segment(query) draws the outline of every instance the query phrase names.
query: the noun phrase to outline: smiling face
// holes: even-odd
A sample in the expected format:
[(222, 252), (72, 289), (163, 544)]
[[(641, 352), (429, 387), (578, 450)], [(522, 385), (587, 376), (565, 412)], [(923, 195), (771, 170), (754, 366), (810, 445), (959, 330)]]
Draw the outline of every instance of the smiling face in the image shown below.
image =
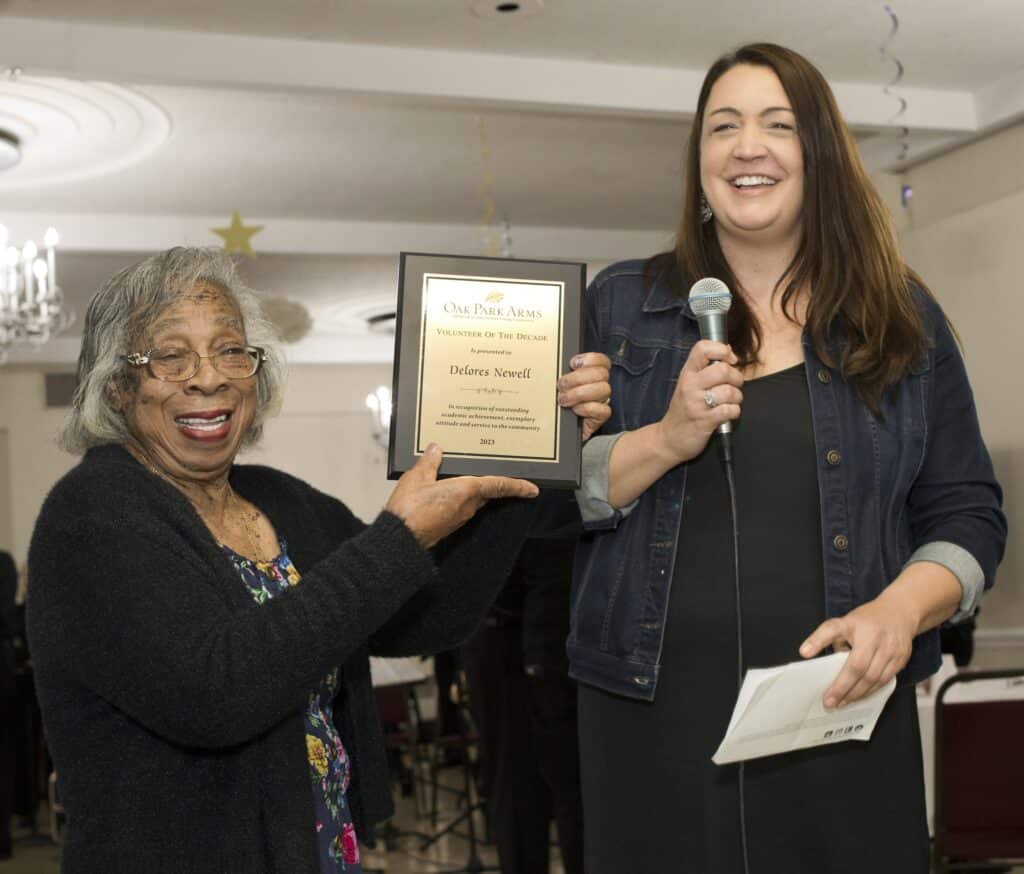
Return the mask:
[[(198, 371), (189, 379), (175, 382), (153, 378), (146, 367), (137, 368), (135, 384), (120, 393), (120, 404), (135, 446), (160, 470), (174, 479), (207, 481), (227, 474), (242, 442), (254, 420), (257, 409), (257, 376), (237, 380), (222, 375), (205, 356)], [(240, 313), (221, 288), (201, 284), (163, 310), (131, 351), (139, 352), (173, 348), (189, 350), (208, 357), (231, 347), (245, 346), (246, 340)]]
[(769, 67), (740, 64), (726, 71), (712, 86), (704, 112), (700, 143), (700, 176), (702, 189), (713, 212), (719, 235), (745, 241), (795, 247), (800, 238), (804, 197), (803, 154), (790, 101), (777, 75)]

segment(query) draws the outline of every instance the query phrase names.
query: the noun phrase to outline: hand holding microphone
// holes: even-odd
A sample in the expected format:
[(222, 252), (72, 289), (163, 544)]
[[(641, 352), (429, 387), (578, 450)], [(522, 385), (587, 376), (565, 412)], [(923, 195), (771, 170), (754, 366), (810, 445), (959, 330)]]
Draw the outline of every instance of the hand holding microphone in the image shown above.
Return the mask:
[(735, 366), (738, 360), (727, 343), (726, 316), (732, 301), (729, 290), (720, 280), (708, 278), (699, 281), (691, 289), (689, 299), (691, 309), (699, 322), (702, 339), (692, 349), (680, 373), (668, 410), (660, 423), (663, 439), (680, 462), (688, 461), (702, 452), (715, 430), (727, 441), (732, 421), (739, 418), (742, 399), (743, 376)]

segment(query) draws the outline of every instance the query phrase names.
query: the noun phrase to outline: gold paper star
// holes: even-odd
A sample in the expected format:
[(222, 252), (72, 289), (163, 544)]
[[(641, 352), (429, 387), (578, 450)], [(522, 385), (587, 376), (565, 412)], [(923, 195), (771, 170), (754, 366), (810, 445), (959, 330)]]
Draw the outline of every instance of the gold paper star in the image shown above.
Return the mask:
[(233, 212), (230, 226), (223, 228), (212, 228), (211, 230), (224, 239), (224, 249), (226, 253), (238, 252), (246, 254), (254, 254), (251, 244), (251, 237), (263, 230), (263, 226), (245, 226), (237, 210)]

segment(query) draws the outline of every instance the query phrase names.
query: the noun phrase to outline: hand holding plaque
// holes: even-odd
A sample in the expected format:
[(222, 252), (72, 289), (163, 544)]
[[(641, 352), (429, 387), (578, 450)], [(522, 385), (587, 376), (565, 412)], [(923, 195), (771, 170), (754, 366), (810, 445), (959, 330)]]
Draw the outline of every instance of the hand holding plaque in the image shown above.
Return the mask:
[(585, 443), (610, 417), (611, 388), (610, 383), (611, 360), (601, 352), (584, 352), (574, 357), (571, 362), (573, 369), (570, 373), (563, 374), (558, 383), (558, 404), (570, 410), (582, 420), (582, 439)]
[[(577, 415), (559, 405), (559, 394), (578, 390), (581, 383), (559, 388), (559, 375), (570, 370), (570, 362), (580, 349), (580, 307), (585, 269), (583, 264), (402, 253), (389, 458), (389, 478), (409, 469), (433, 442), (445, 449), (441, 474), (491, 474), (525, 478), (548, 486), (575, 487), (579, 485), (581, 433)], [(601, 398), (585, 397), (576, 404), (595, 403)]]
[(385, 509), (402, 519), (422, 546), (429, 548), (467, 522), (489, 500), (512, 497), (521, 498), (537, 497), (538, 490), (535, 485), (524, 480), (505, 477), (456, 477), (437, 482), (437, 475), (442, 459), (442, 450), (435, 444), (431, 444), (415, 466), (403, 474), (387, 502)]

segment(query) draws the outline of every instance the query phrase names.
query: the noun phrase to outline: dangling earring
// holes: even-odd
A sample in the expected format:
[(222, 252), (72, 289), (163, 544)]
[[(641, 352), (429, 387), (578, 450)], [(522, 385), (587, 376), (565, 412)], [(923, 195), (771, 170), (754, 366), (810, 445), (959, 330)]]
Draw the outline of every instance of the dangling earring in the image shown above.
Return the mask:
[(701, 222), (705, 224), (711, 221), (713, 217), (713, 212), (706, 198), (705, 194), (701, 191), (700, 200), (700, 214)]

